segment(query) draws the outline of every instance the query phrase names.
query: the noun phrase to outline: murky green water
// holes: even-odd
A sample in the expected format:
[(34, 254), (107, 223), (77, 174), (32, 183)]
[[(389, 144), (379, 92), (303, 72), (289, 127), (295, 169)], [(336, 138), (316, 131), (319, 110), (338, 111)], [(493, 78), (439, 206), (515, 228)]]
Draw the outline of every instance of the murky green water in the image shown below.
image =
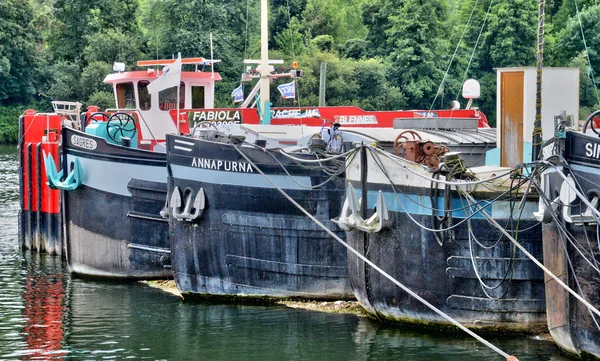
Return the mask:
[[(19, 203), (16, 147), (0, 147), (0, 360), (90, 360), (115, 359), (188, 360), (427, 360), (433, 361), (502, 360), (496, 354), (472, 339), (458, 335), (436, 334), (409, 331), (353, 316), (320, 313), (276, 307), (217, 305), (184, 303), (177, 298), (137, 283), (123, 284), (90, 281), (71, 278), (64, 263), (59, 258), (19, 251), (17, 232), (17, 218)], [(507, 352), (518, 356), (520, 360), (567, 360), (552, 343), (529, 338), (491, 338), (492, 342)]]

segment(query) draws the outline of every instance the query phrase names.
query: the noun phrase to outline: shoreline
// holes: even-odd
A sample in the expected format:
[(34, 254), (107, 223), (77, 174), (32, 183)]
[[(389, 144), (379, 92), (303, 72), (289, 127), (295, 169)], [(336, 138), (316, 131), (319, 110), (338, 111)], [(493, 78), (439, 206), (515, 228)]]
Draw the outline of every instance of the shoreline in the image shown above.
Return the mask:
[[(359, 317), (372, 318), (367, 312), (359, 303), (358, 301), (317, 301), (295, 300), (274, 300), (271, 304), (283, 306), (294, 309), (301, 309), (311, 311), (330, 313), (355, 315)], [(156, 280), (154, 281), (140, 281), (140, 283), (147, 285), (147, 286), (161, 290), (182, 299), (183, 297), (177, 288), (175, 282), (172, 280)]]
[[(266, 302), (274, 305), (283, 306), (288, 308), (327, 313), (338, 314), (346, 314), (368, 319), (375, 320), (362, 306), (358, 301), (321, 301), (291, 300), (272, 300), (272, 302)], [(155, 288), (184, 300), (184, 299), (173, 280), (157, 280), (153, 281), (141, 281), (139, 282), (150, 287)], [(536, 332), (524, 335), (525, 337), (544, 342), (553, 342), (551, 335), (547, 332)], [(416, 327), (413, 325), (407, 325), (406, 327), (411, 328)]]

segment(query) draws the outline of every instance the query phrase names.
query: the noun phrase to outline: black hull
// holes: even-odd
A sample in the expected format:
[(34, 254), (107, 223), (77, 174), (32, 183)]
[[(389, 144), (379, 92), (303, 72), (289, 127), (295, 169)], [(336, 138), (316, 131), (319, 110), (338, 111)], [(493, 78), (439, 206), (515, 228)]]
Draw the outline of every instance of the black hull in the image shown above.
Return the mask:
[[(260, 174), (236, 173), (209, 169), (208, 178), (204, 179), (195, 176), (190, 165), (195, 155), (203, 158), (239, 162), (245, 161), (231, 145), (168, 136), (170, 179), (170, 188), (191, 189), (195, 192), (202, 188), (206, 197), (206, 207), (198, 220), (190, 222), (173, 219), (173, 210), (170, 208), (172, 229), (172, 252), (174, 279), (184, 296), (217, 297), (335, 299), (353, 298), (347, 274), (347, 259), (345, 249), (298, 210), (273, 187), (251, 185), (254, 180), (265, 180)], [(336, 179), (319, 189), (284, 189), (288, 194), (340, 236), (344, 235), (330, 219), (339, 213), (343, 197), (343, 181)], [(271, 177), (282, 176), (283, 171), (275, 161), (261, 150), (244, 148), (244, 152)], [(310, 171), (294, 165), (288, 160), (274, 153), (278, 160), (284, 164), (293, 176), (311, 179), (313, 184), (320, 183), (329, 177), (321, 171)], [(194, 143), (193, 151), (187, 154), (174, 148), (175, 138)], [(254, 177), (247, 183), (244, 177)], [(231, 183), (224, 184), (216, 178)]]
[[(593, 223), (586, 226), (565, 222), (560, 206), (557, 213), (558, 219), (543, 226), (544, 252), (544, 264), (557, 276), (572, 289), (580, 294), (597, 309), (600, 308), (600, 276), (580, 254), (583, 249), (587, 258), (597, 266), (600, 264), (600, 254), (597, 224)], [(579, 356), (600, 359), (600, 317), (594, 317), (583, 303), (570, 294), (555, 281), (546, 276), (546, 286), (548, 325), (551, 334), (556, 343), (565, 351)], [(586, 157), (584, 147), (587, 143), (600, 145), (600, 139), (574, 133), (568, 131), (564, 156), (571, 168), (564, 170), (565, 174), (570, 174), (580, 186), (581, 193), (588, 196), (600, 194), (600, 161)], [(546, 173), (547, 195), (554, 197), (558, 195), (563, 179), (557, 172)], [(571, 203), (573, 216), (582, 212), (587, 208), (578, 199)], [(573, 238), (575, 242), (568, 242), (565, 231)], [(576, 249), (573, 243), (577, 244), (580, 250)]]
[[(72, 273), (84, 276), (121, 279), (154, 279), (171, 277), (168, 222), (159, 215), (164, 205), (167, 191), (166, 180), (166, 162), (156, 162), (161, 158), (151, 153), (150, 161), (144, 158), (146, 152), (127, 149), (119, 155), (119, 147), (103, 144), (107, 149), (100, 148), (93, 151), (82, 151), (68, 144), (63, 148), (64, 164), (70, 164), (74, 157), (78, 157), (84, 173), (83, 185), (72, 191), (63, 191), (63, 197), (66, 251), (69, 269)], [(164, 175), (164, 182), (144, 178), (145, 174)], [(71, 129), (63, 139), (68, 139)], [(142, 177), (137, 180), (134, 176)]]
[[(467, 327), (494, 332), (537, 332), (545, 329), (545, 312), (543, 276), (541, 271), (519, 251), (514, 255), (514, 272), (510, 274), (513, 251), (511, 241), (504, 240), (492, 250), (485, 250), (474, 244), (474, 255), (485, 259), (476, 260), (479, 273), (487, 285), (494, 285), (501, 281), (507, 271), (507, 280), (498, 289), (488, 292), (494, 297), (503, 296), (496, 300), (487, 298), (472, 267), (466, 223), (456, 228), (456, 240), (447, 239), (441, 247), (432, 233), (421, 229), (404, 213), (391, 212), (392, 229), (370, 234), (359, 231), (347, 232), (347, 238), (349, 245), (400, 282), (448, 315)], [(379, 318), (385, 320), (435, 328), (454, 328), (448, 321), (432, 311), (353, 255), (349, 253), (349, 271), (351, 283), (357, 298), (367, 311)], [(500, 237), (499, 232), (492, 232), (486, 220), (476, 219), (471, 222), (473, 231), (485, 245), (490, 246)], [(541, 257), (541, 245), (538, 228), (520, 235), (519, 240), (533, 254)], [(412, 215), (420, 224), (431, 225), (431, 216)], [(521, 223), (523, 229), (532, 226), (533, 222)], [(457, 223), (462, 219), (456, 218)]]
[[(436, 187), (432, 189), (431, 172), (422, 166), (399, 159), (365, 146), (349, 164), (347, 175), (349, 212), (342, 214), (339, 221), (347, 227), (346, 237), (349, 245), (361, 255), (446, 315), (469, 328), (498, 333), (536, 333), (544, 330), (546, 325), (544, 282), (542, 271), (488, 220), (457, 191)], [(349, 250), (349, 276), (356, 297), (369, 313), (382, 320), (435, 329), (459, 330), (454, 325), (392, 282)], [(509, 189), (499, 181), (470, 189), (469, 195), (486, 206), (486, 213), (508, 231), (530, 253), (541, 262), (542, 256), (541, 226), (533, 219), (532, 214), (537, 207), (537, 199), (526, 199), (519, 210), (520, 198), (512, 202), (504, 193)], [(430, 229), (450, 229), (443, 232), (434, 232)]]

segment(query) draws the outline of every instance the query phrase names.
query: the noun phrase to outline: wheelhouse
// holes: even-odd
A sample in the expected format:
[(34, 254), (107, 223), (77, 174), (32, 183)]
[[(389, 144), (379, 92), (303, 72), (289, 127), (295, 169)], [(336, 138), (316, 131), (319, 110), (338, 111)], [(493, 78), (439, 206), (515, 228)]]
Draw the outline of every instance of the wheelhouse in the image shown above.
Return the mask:
[[(178, 132), (174, 118), (171, 113), (178, 108), (177, 99), (177, 87), (168, 88), (153, 94), (148, 93), (148, 85), (162, 74), (163, 72), (152, 67), (162, 67), (175, 61), (173, 60), (153, 60), (149, 61), (139, 61), (137, 66), (148, 67), (147, 70), (110, 73), (103, 81), (112, 85), (115, 99), (116, 108), (105, 110), (109, 112), (125, 112), (136, 115), (139, 125), (139, 141), (164, 142), (166, 134)], [(211, 66), (220, 60), (207, 60), (203, 58), (182, 59), (183, 66), (193, 66), (195, 70), (189, 71), (182, 69), (180, 86), (179, 109), (210, 109), (214, 107), (215, 82), (221, 80), (221, 76), (215, 72), (203, 71), (207, 66)]]

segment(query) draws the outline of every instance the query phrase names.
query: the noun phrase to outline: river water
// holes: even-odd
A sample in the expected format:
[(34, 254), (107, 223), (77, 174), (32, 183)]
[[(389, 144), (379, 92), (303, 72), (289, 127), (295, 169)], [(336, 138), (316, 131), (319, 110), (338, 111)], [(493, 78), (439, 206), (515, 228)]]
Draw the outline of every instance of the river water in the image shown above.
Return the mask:
[[(502, 360), (495, 353), (471, 338), (458, 334), (425, 333), (382, 324), (372, 320), (349, 315), (330, 314), (278, 307), (207, 304), (184, 302), (173, 296), (139, 283), (109, 283), (78, 279), (70, 277), (65, 263), (60, 258), (19, 250), (17, 220), (19, 204), (17, 153), (15, 146), (0, 146), (0, 360), (95, 360), (108, 359), (193, 360), (425, 360), (433, 361)], [(541, 360), (568, 361), (552, 343), (531, 337), (504, 338), (492, 337), (490, 341), (521, 360)]]

